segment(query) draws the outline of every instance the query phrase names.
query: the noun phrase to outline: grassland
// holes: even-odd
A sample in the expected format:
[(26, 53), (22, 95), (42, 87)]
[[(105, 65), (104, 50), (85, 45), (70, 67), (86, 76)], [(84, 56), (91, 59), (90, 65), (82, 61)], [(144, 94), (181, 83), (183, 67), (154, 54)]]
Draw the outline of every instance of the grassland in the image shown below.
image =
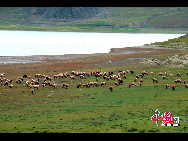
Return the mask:
[[(179, 78), (188, 82), (188, 77), (187, 75), (188, 69), (187, 65), (180, 67), (170, 67), (167, 65), (159, 64), (142, 64), (138, 62), (141, 60), (128, 61), (129, 57), (138, 59), (152, 57), (162, 60), (167, 57), (175, 54), (182, 55), (186, 55), (188, 50), (178, 51), (177, 49), (173, 51), (169, 50), (162, 54), (162, 49), (159, 55), (155, 50), (153, 54), (149, 53), (128, 55), (118, 55), (106, 57), (90, 57), (74, 61), (66, 62), (63, 61), (59, 62), (39, 64), (11, 65), (1, 65), (0, 72), (6, 72), (6, 77), (13, 80), (14, 88), (11, 89), (6, 86), (0, 86), (0, 101), (1, 105), (0, 124), (0, 132), (3, 133), (81, 133), (153, 133), (188, 133), (188, 122), (185, 121), (188, 115), (188, 98), (187, 100), (188, 89), (185, 88), (183, 83), (176, 84), (176, 91), (172, 91), (171, 88), (165, 90), (165, 84), (173, 85), (175, 79)], [(60, 78), (52, 81), (58, 84), (59, 88), (54, 88), (47, 86), (44, 88), (41, 87), (32, 94), (31, 95), (30, 89), (22, 85), (25, 83), (19, 84), (15, 83), (16, 79), (26, 73), (27, 74), (34, 78), (34, 74), (39, 73), (45, 74), (52, 77), (56, 74), (68, 72), (69, 73), (73, 70), (89, 72), (98, 70), (99, 71), (113, 71), (115, 75), (121, 70), (128, 70), (134, 70), (134, 74), (126, 73), (128, 79), (123, 79), (124, 83), (118, 86), (114, 85), (115, 80), (105, 80), (102, 78), (98, 78), (98, 82), (105, 81), (108, 85), (88, 88), (83, 87), (77, 88), (75, 84), (96, 81), (96, 77), (92, 76), (81, 79), (77, 76), (75, 81), (69, 78)], [(156, 126), (156, 123), (151, 121), (151, 117), (156, 109), (159, 109), (160, 113), (162, 114), (168, 111), (171, 112), (172, 116), (180, 118), (180, 127), (170, 127)], [(150, 74), (143, 77), (144, 81), (142, 87), (139, 86), (139, 82), (136, 82), (137, 86), (135, 87), (128, 88), (128, 84), (134, 80), (136, 74), (140, 74), (144, 70)], [(165, 76), (168, 78), (163, 81), (162, 77), (158, 76), (158, 72), (168, 72), (168, 74), (173, 73), (174, 77)], [(70, 84), (69, 88), (67, 89), (60, 87), (63, 82)], [(152, 78), (155, 77), (159, 80), (159, 83), (152, 83)], [(106, 65), (102, 65), (110, 59), (112, 60), (112, 64)], [(110, 84), (114, 87), (113, 92), (109, 91)], [(176, 76), (177, 72), (181, 72), (181, 77)], [(152, 71), (154, 72), (154, 77), (149, 73)], [(29, 78), (25, 78), (24, 82), (30, 79)], [(160, 119), (159, 124), (163, 123)], [(115, 63), (117, 60), (120, 64)]]
[(152, 45), (156, 45), (161, 47), (170, 48), (188, 48), (188, 34), (184, 35), (184, 36), (173, 39), (169, 39), (168, 41), (161, 42), (157, 42), (150, 44)]

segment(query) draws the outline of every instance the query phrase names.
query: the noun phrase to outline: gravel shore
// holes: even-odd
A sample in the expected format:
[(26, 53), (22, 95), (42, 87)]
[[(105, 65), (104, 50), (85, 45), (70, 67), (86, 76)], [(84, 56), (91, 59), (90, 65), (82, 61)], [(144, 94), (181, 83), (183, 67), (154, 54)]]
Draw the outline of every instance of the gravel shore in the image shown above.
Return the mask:
[(137, 47), (133, 47), (117, 48), (112, 48), (110, 52), (108, 53), (104, 53), (86, 54), (74, 54), (56, 55), (41, 55), (23, 56), (0, 56), (0, 65), (7, 64), (34, 64), (43, 63), (56, 62), (64, 60), (66, 61), (69, 60), (81, 59), (90, 57), (107, 56), (118, 55), (129, 54), (142, 53), (146, 53), (150, 52), (154, 50), (162, 49), (166, 49), (167, 48), (163, 48), (151, 46), (135, 46)]

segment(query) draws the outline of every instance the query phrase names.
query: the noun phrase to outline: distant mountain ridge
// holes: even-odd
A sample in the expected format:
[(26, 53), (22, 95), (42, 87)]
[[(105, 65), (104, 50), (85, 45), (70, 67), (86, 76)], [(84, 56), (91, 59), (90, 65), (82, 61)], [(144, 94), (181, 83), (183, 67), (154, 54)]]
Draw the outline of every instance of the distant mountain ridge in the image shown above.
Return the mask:
[(64, 25), (85, 26), (91, 26), (95, 27), (104, 26), (115, 28), (125, 28), (129, 27), (138, 28), (188, 28), (188, 7), (0, 7), (0, 24), (5, 24), (9, 25), (13, 24), (24, 25)]

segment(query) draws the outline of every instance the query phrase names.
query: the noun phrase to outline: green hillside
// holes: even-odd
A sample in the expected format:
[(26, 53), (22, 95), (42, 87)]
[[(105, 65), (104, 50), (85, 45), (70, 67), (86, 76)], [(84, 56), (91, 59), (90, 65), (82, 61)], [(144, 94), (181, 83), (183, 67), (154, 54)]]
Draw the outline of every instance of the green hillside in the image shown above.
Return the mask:
[(167, 40), (169, 41), (160, 42), (156, 42), (151, 44), (152, 45), (156, 45), (160, 47), (176, 48), (188, 48), (188, 34), (185, 35), (178, 38), (172, 39)]
[(167, 32), (172, 31), (176, 32), (186, 33), (188, 28), (188, 7), (117, 7), (57, 7), (0, 7), (0, 29), (7, 29), (30, 30), (42, 30), (65, 31), (83, 31), (122, 32), (153, 32), (157, 31), (162, 32)]

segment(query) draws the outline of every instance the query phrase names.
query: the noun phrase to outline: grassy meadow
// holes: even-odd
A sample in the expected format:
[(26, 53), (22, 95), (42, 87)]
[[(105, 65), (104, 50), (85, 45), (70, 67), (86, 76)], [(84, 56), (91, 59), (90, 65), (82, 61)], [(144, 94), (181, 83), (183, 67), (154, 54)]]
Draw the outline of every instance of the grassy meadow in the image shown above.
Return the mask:
[[(187, 67), (179, 68), (170, 68), (162, 66), (157, 66), (138, 64), (137, 66), (133, 65), (105, 68), (101, 68), (102, 71), (112, 71), (117, 75), (119, 70), (134, 70), (134, 74), (127, 73), (127, 79), (122, 78), (124, 82), (123, 84), (118, 86), (114, 85), (115, 80), (105, 80), (102, 78), (98, 78), (99, 82), (105, 81), (108, 85), (88, 88), (83, 87), (76, 88), (76, 84), (80, 83), (84, 84), (96, 80), (95, 76), (86, 77), (85, 79), (80, 79), (77, 75), (76, 80), (72, 80), (69, 78), (60, 78), (51, 80), (59, 85), (59, 87), (55, 88), (48, 86), (44, 88), (41, 87), (32, 94), (31, 94), (30, 89), (23, 85), (30, 78), (25, 78), (23, 84), (15, 84), (16, 79), (26, 73), (33, 78), (36, 72), (28, 70), (24, 72), (20, 71), (16, 73), (12, 71), (6, 73), (6, 78), (13, 79), (14, 88), (12, 89), (8, 88), (8, 86), (0, 86), (0, 101), (1, 105), (0, 124), (0, 132), (3, 133), (70, 133), (133, 133), (188, 133), (188, 122), (184, 122), (188, 114), (188, 98), (187, 100), (188, 89), (184, 87), (183, 83), (176, 84), (176, 91), (172, 91), (171, 88), (165, 90), (165, 84), (173, 85), (175, 79), (179, 78), (188, 82)], [(179, 117), (180, 121), (180, 127), (167, 127), (159, 126), (162, 122), (160, 118), (158, 127), (155, 122), (151, 121), (151, 117), (156, 109), (159, 109), (161, 115), (166, 112), (171, 112), (173, 117)], [(150, 74), (146, 75), (142, 78), (144, 81), (142, 87), (139, 86), (140, 77), (136, 83), (138, 85), (128, 88), (128, 84), (134, 80), (136, 74), (140, 74), (144, 70)], [(167, 76), (167, 79), (163, 80), (161, 76), (158, 76), (158, 72), (168, 72), (168, 74), (173, 73), (174, 77)], [(59, 75), (60, 71), (44, 71), (41, 73), (53, 77), (54, 73)], [(97, 70), (92, 68), (83, 68), (78, 71), (90, 72)], [(68, 83), (70, 86), (66, 89), (61, 87), (63, 82)], [(158, 79), (159, 83), (152, 83), (153, 76)], [(112, 92), (108, 89), (111, 84), (115, 88)], [(181, 72), (181, 77), (176, 76), (177, 72)], [(154, 72), (154, 76), (150, 75), (151, 70)], [(66, 72), (70, 74), (71, 70)]]

